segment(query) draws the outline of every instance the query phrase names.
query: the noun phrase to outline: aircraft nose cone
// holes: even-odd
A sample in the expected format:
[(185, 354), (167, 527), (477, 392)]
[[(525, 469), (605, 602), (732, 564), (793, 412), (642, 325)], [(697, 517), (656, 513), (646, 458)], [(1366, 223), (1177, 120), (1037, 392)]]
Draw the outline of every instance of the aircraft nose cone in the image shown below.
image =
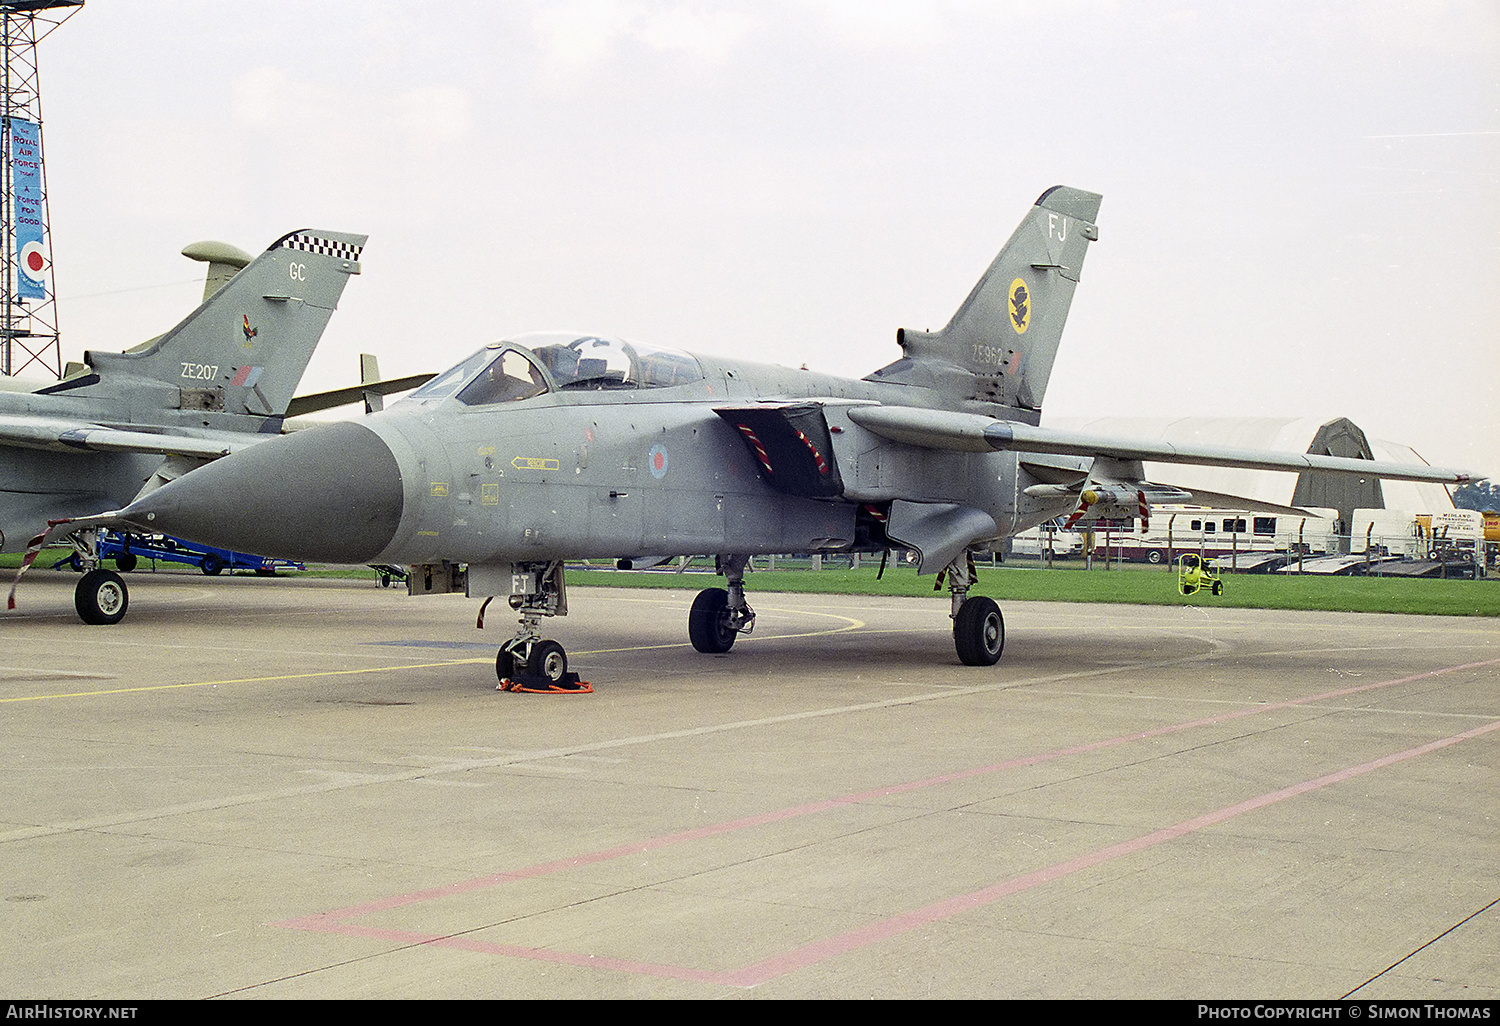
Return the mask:
[(335, 423), (272, 439), (218, 460), (156, 490), (122, 511), (122, 518), (147, 530), (241, 552), (270, 557), (340, 563), (367, 563), (390, 544), (402, 515), (403, 491), (399, 466), (389, 447), (373, 431), (353, 422)]

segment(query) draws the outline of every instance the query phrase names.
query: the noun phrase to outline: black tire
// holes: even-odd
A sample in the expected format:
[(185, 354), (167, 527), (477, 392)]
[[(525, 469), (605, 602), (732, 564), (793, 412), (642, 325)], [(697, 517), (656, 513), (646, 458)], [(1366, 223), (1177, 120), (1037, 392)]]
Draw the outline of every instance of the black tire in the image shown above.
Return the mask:
[(223, 560), (214, 555), (210, 554), (204, 556), (201, 565), (202, 573), (208, 576), (216, 576), (220, 574), (224, 568)]
[(96, 568), (83, 575), (75, 589), (75, 607), (80, 617), (85, 623), (93, 625), (111, 625), (120, 622), (125, 615), (128, 605), (128, 592), (122, 579), (114, 572)]
[(75, 552), (68, 559), (68, 565), (73, 571), (82, 573), (85, 569), (85, 565), (83, 559), (79, 554)]
[(1157, 550), (1149, 550), (1146, 556), (1146, 561), (1154, 565), (1160, 565), (1163, 561), (1164, 557), (1161, 551)]
[(1212, 595), (1217, 596), (1222, 595), (1223, 589), (1223, 581), (1214, 581), (1212, 587)]
[(516, 675), (515, 659), (511, 651), (506, 648), (502, 648), (497, 651), (496, 666), (497, 680), (502, 681), (513, 679)]
[(389, 589), (392, 585), (392, 578), (387, 575), (381, 575), (379, 579), (381, 588)]
[(123, 553), (115, 557), (115, 563), (118, 570), (123, 573), (128, 573), (133, 571), (138, 565), (138, 559), (136, 555), (132, 553)]
[(277, 572), (276, 567), (266, 566), (255, 567), (254, 571), (257, 575), (264, 576), (275, 576)]
[(716, 588), (702, 590), (695, 598), (690, 611), (688, 626), (691, 643), (697, 651), (709, 654), (720, 654), (728, 652), (732, 647), (738, 633), (727, 625), (728, 595), (725, 590)]
[(989, 666), (998, 662), (1003, 651), (1004, 641), (1004, 628), (1003, 617), (997, 604), (989, 598), (977, 597), (964, 600), (954, 621), (954, 639), (958, 655), (963, 664), (973, 666)]
[(559, 683), (567, 673), (567, 659), (564, 647), (555, 641), (545, 640), (533, 644), (527, 659), (527, 671), (530, 676), (540, 677), (551, 683)]

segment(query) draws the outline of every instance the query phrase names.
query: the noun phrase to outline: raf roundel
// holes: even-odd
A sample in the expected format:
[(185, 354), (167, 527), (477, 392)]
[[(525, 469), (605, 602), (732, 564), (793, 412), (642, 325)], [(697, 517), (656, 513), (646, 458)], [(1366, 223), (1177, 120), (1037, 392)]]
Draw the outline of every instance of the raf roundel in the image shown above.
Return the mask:
[(20, 264), (25, 274), (34, 280), (40, 280), (48, 269), (48, 263), (42, 244), (36, 241), (31, 241), (22, 247), (20, 254)]
[(648, 464), (652, 476), (657, 479), (665, 478), (668, 468), (668, 458), (666, 448), (659, 444), (652, 447), (648, 455)]

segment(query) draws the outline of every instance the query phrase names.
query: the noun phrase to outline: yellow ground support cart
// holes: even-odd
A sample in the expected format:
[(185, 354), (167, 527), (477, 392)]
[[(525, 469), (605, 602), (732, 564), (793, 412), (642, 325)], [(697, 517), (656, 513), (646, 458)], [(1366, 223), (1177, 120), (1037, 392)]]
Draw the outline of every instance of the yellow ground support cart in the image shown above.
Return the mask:
[(1217, 559), (1186, 553), (1178, 558), (1178, 589), (1182, 595), (1192, 595), (1204, 588), (1209, 588), (1214, 596), (1222, 595), (1223, 583), (1221, 579)]

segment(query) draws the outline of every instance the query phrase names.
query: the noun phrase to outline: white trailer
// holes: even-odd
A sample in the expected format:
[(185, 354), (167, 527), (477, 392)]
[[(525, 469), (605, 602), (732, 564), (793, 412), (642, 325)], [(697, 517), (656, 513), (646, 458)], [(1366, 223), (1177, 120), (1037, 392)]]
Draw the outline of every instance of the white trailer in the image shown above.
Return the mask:
[(1093, 530), (1094, 553), (1098, 556), (1158, 564), (1169, 562), (1185, 552), (1218, 558), (1230, 566), (1238, 554), (1277, 552), (1318, 554), (1336, 551), (1335, 511), (1312, 507), (1306, 515), (1276, 515), (1244, 510), (1162, 506), (1153, 510), (1144, 529), (1138, 520)]

